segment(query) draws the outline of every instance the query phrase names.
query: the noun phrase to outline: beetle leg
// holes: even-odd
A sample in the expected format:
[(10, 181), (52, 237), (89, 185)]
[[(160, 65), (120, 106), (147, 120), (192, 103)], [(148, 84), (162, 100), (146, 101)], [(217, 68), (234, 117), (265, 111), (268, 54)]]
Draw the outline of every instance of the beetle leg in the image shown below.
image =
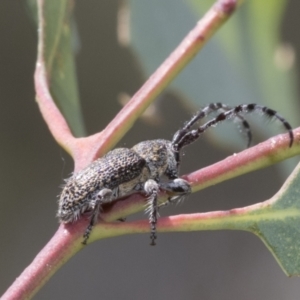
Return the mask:
[(91, 202), (92, 215), (91, 216), (90, 222), (83, 236), (84, 240), (83, 239), (82, 244), (86, 245), (87, 241), (88, 240), (93, 227), (96, 224), (101, 207), (102, 204), (105, 203), (111, 202), (113, 198), (113, 191), (109, 189), (105, 188), (99, 192)]
[(164, 203), (159, 206), (160, 207), (166, 206), (171, 203), (179, 202), (184, 199), (185, 196), (191, 193), (191, 187), (189, 183), (185, 180), (180, 178), (177, 178), (173, 180), (166, 183), (162, 183), (161, 185), (161, 189), (166, 191), (169, 192), (174, 193), (174, 196), (169, 197), (167, 202)]
[(150, 179), (145, 182), (144, 186), (144, 190), (147, 196), (148, 196), (147, 207), (146, 211), (149, 215), (149, 221), (151, 230), (150, 237), (151, 241), (150, 245), (154, 246), (155, 245), (156, 245), (155, 241), (157, 238), (156, 232), (156, 228), (158, 216), (158, 207), (157, 200), (159, 191), (159, 187), (158, 183), (154, 180)]

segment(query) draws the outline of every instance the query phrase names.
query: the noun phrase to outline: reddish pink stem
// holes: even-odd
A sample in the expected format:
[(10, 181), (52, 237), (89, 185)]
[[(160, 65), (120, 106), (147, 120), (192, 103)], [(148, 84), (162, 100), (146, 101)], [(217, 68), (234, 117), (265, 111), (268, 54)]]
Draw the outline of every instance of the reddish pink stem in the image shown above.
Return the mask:
[(75, 139), (72, 134), (63, 116), (57, 107), (50, 94), (44, 56), (45, 27), (43, 14), (44, 0), (38, 0), (39, 14), (39, 38), (38, 57), (35, 75), (35, 81), (37, 97), (41, 112), (52, 134), (58, 143), (72, 155), (75, 161), (75, 167), (76, 171), (84, 167), (97, 158), (102, 155), (115, 145), (133, 125), (136, 120), (145, 110), (155, 98), (194, 57), (209, 39), (209, 38), (231, 15), (239, 3), (239, 0), (219, 0), (205, 15), (196, 25), (194, 29), (189, 33), (175, 50), (146, 82), (127, 104), (108, 125), (103, 132), (84, 138)]
[[(239, 3), (237, 0), (219, 0), (198, 23), (182, 42), (133, 97), (129, 103), (125, 106), (111, 123), (106, 127), (105, 131), (86, 138), (75, 139), (67, 123), (51, 97), (45, 65), (43, 49), (43, 43), (39, 42), (39, 51), (35, 75), (35, 84), (38, 103), (42, 114), (52, 134), (58, 143), (74, 156), (78, 170), (112, 147), (134, 123), (138, 117), (154, 99), (195, 55), (203, 46), (216, 29), (228, 19)], [(86, 221), (83, 217), (79, 222), (68, 226), (61, 226), (54, 236), (28, 267), (24, 271), (5, 294), (2, 299), (23, 299), (32, 297), (38, 290), (55, 272), (60, 266), (82, 247), (79, 240), (86, 226)], [(255, 169), (250, 162), (266, 159), (272, 154), (272, 159), (276, 160), (276, 154), (287, 143), (279, 138), (274, 138), (275, 146), (262, 144), (255, 150), (250, 149), (248, 153), (229, 158), (224, 161), (189, 175), (185, 177), (192, 182), (195, 190)], [(115, 228), (115, 232), (109, 231), (111, 235), (129, 234), (125, 228), (133, 224), (102, 224), (97, 226), (96, 230), (101, 227)], [(177, 230), (183, 221), (182, 217), (162, 218), (159, 224), (169, 226), (169, 230)], [(132, 203), (140, 210), (142, 206), (142, 200), (134, 196), (122, 203), (123, 207), (122, 216), (130, 211)], [(136, 232), (143, 232), (148, 231), (148, 221), (141, 221), (131, 228), (136, 228)], [(288, 150), (286, 156), (293, 156), (299, 151), (298, 146)], [(105, 216), (109, 219), (112, 215), (116, 216), (119, 205), (117, 202), (110, 215)], [(43, 23), (39, 29), (39, 41), (44, 41)], [(38, 0), (39, 9), (41, 15), (45, 0)], [(299, 141), (299, 128), (294, 134)], [(39, 16), (40, 23), (44, 17)], [(284, 159), (282, 155), (278, 160)], [(202, 213), (197, 217), (203, 217)]]
[[(159, 67), (136, 93), (127, 104), (108, 125), (105, 129), (102, 134), (97, 136), (97, 146), (91, 154), (93, 160), (106, 152), (115, 145), (116, 141), (120, 140), (129, 128), (131, 128), (136, 120), (145, 110), (149, 105), (169, 84), (179, 73), (194, 57), (221, 25), (229, 18), (239, 4), (239, 0), (219, 0), (212, 7), (201, 19), (196, 25), (177, 47)], [(109, 139), (112, 135), (117, 138), (113, 141)]]
[(263, 168), (299, 154), (300, 127), (293, 129), (294, 139), (293, 147), (289, 148), (290, 138), (288, 134), (282, 134), (271, 138), (255, 146), (245, 150), (237, 154), (232, 155), (221, 161), (183, 177), (191, 183), (193, 187), (193, 192), (224, 181), (250, 172), (258, 169)]
[[(55, 235), (33, 261), (16, 280), (5, 294), (2, 299), (24, 299), (33, 296), (37, 291), (55, 272), (65, 262), (73, 255), (82, 248), (80, 241), (82, 234), (87, 226), (88, 220), (82, 217), (78, 222), (67, 226), (61, 225)], [(300, 127), (294, 130), (295, 139), (295, 143), (292, 148), (288, 148), (289, 140), (287, 135), (280, 135), (262, 143), (255, 147), (246, 150), (236, 155), (233, 155), (220, 162), (193, 173), (185, 176), (194, 187), (194, 191), (211, 185), (270, 164), (287, 158), (299, 154)], [(182, 231), (193, 230), (191, 223), (196, 219), (202, 222), (210, 218), (223, 218), (233, 214), (244, 213), (246, 209), (242, 208), (228, 212), (214, 212), (202, 214), (197, 214), (177, 216), (160, 219), (158, 226), (159, 231)], [(124, 234), (148, 232), (149, 228), (148, 220), (129, 223), (100, 223), (96, 225), (90, 240), (91, 243), (94, 239), (105, 238)], [(123, 201), (115, 202), (111, 210), (103, 212), (103, 218), (108, 221), (113, 220), (119, 217), (128, 215), (137, 211), (143, 209), (145, 199), (140, 195), (134, 195)], [(286, 152), (281, 150), (286, 148)]]
[(34, 78), (37, 102), (39, 106), (40, 110), (45, 121), (48, 126), (50, 131), (55, 139), (67, 152), (71, 153), (74, 146), (75, 139), (72, 134), (70, 129), (64, 117), (56, 105), (50, 93), (44, 52), (45, 30), (44, 26), (45, 26), (43, 13), (44, 5), (44, 0), (38, 0), (38, 18), (39, 22), (38, 39), (38, 54)]

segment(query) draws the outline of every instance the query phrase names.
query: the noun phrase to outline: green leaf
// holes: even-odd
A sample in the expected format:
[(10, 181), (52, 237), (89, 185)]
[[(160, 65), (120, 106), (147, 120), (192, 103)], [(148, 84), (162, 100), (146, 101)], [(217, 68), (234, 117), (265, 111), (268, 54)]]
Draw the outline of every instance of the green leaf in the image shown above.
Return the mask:
[[(45, 40), (37, 42), (42, 45), (44, 50), (44, 57), (47, 68), (48, 78), (50, 85), (51, 94), (58, 106), (66, 118), (74, 134), (82, 137), (85, 133), (83, 118), (82, 117), (78, 91), (75, 65), (74, 58), (75, 38), (77, 33), (73, 20), (72, 11), (72, 5), (73, 1), (65, 0), (53, 0), (49, 1), (43, 1), (42, 8), (42, 19), (37, 22), (44, 22)], [(34, 16), (37, 21), (37, 7), (36, 1), (28, 0), (28, 4)]]
[[(296, 98), (295, 78), (292, 52), (289, 47), (279, 47), (279, 29), (285, 6), (287, 0), (269, 1), (252, 0), (245, 2), (235, 14), (178, 77), (172, 84), (171, 88), (179, 93), (187, 104), (194, 110), (210, 102), (221, 102), (233, 105), (243, 103), (260, 103), (277, 110), (295, 126), (299, 124), (298, 112), (299, 108)], [(147, 78), (173, 50), (214, 2), (210, 0), (199, 1), (195, 0), (184, 1), (178, 0), (169, 1), (165, 0), (128, 0), (130, 12), (130, 27), (131, 37), (130, 44), (137, 57)], [(232, 127), (225, 130), (212, 131), (216, 139), (228, 146), (239, 144), (244, 147), (245, 141), (237, 134), (232, 134)], [(277, 126), (264, 126), (260, 125), (260, 132), (265, 136), (270, 136), (278, 132)], [(255, 123), (251, 125), (255, 127)]]
[(187, 225), (195, 227), (193, 230), (218, 230), (222, 229), (239, 230), (243, 230), (251, 232), (258, 236), (264, 243), (273, 255), (287, 276), (300, 276), (300, 163), (279, 191), (271, 199), (257, 204), (242, 208), (233, 209), (229, 211), (214, 212), (203, 214), (205, 217), (196, 217)]
[[(269, 200), (246, 207), (233, 209), (226, 211), (217, 211), (176, 216), (172, 218), (171, 222), (178, 231), (224, 230), (242, 230), (254, 233), (261, 239), (273, 255), (287, 276), (300, 276), (300, 164), (299, 164), (279, 191)], [(168, 223), (165, 228), (159, 228), (163, 231), (170, 231)]]
[(252, 213), (259, 219), (251, 229), (252, 232), (259, 236), (274, 256), (284, 271), (289, 276), (300, 275), (300, 173), (300, 163), (278, 193), (271, 199), (267, 203), (265, 207)]

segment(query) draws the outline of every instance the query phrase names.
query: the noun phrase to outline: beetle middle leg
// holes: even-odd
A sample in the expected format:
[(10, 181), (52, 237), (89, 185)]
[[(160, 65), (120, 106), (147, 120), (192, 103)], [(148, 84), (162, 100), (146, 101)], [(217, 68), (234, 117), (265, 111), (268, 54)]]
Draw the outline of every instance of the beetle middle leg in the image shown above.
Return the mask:
[(113, 197), (113, 191), (110, 189), (105, 188), (101, 190), (100, 191), (100, 192), (96, 194), (94, 199), (91, 200), (90, 207), (92, 211), (90, 222), (83, 236), (84, 240), (83, 240), (82, 244), (86, 245), (87, 241), (88, 240), (93, 227), (97, 222), (99, 214), (101, 207), (102, 204), (107, 203), (112, 201)]
[(145, 182), (144, 186), (144, 190), (148, 198), (147, 204), (148, 206), (146, 210), (149, 214), (149, 221), (151, 230), (150, 237), (151, 241), (150, 245), (154, 246), (155, 245), (156, 245), (155, 241), (157, 238), (156, 231), (156, 227), (158, 216), (158, 202), (159, 185), (155, 180), (151, 179), (150, 179)]
[(185, 179), (177, 178), (169, 182), (160, 184), (158, 184), (154, 179), (149, 179), (144, 185), (144, 190), (148, 197), (147, 203), (148, 207), (146, 211), (149, 213), (149, 221), (151, 229), (151, 236), (150, 234), (151, 244), (149, 245), (156, 245), (155, 241), (157, 238), (156, 232), (156, 228), (158, 217), (158, 208), (167, 204), (158, 205), (158, 194), (160, 189), (174, 193), (175, 195), (169, 198), (167, 203), (171, 203), (179, 201), (191, 192), (191, 188), (189, 184)]

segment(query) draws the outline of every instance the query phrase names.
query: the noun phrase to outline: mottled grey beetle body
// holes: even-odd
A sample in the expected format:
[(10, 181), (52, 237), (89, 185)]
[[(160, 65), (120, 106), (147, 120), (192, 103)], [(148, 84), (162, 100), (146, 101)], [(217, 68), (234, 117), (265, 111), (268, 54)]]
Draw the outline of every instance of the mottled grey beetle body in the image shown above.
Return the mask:
[[(266, 116), (280, 121), (289, 133), (291, 147), (294, 139), (291, 125), (275, 111), (266, 107), (255, 104), (249, 104), (239, 105), (232, 108), (220, 103), (212, 103), (201, 110), (179, 130), (175, 133), (171, 141), (161, 139), (141, 142), (130, 149), (120, 148), (113, 150), (67, 180), (59, 199), (59, 207), (57, 215), (61, 223), (67, 223), (75, 221), (85, 212), (92, 212), (90, 223), (85, 232), (83, 243), (86, 244), (93, 226), (96, 224), (102, 205), (135, 192), (144, 193), (148, 198), (148, 205), (149, 221), (151, 229), (151, 245), (155, 245), (156, 235), (156, 227), (158, 215), (158, 204), (157, 199), (160, 190), (171, 192), (175, 195), (169, 198), (169, 202), (178, 201), (191, 192), (191, 188), (188, 182), (178, 177), (178, 170), (180, 163), (180, 153), (181, 149), (197, 140), (207, 129), (216, 125), (225, 120), (232, 118), (241, 123), (242, 127), (247, 133), (249, 146), (251, 139), (251, 131), (248, 123), (241, 114), (257, 111)], [(193, 125), (199, 120), (206, 117), (211, 113), (221, 111), (218, 115), (197, 128), (192, 130)], [(160, 180), (164, 175), (168, 179), (165, 181)]]
[[(141, 192), (151, 197), (153, 193), (158, 193), (160, 188), (166, 190), (170, 190), (168, 183), (164, 183), (159, 186), (161, 176), (165, 175), (170, 179), (174, 179), (178, 177), (177, 172), (177, 163), (172, 148), (172, 142), (165, 140), (142, 141), (131, 149), (123, 148), (118, 148), (111, 151), (101, 158), (95, 161), (83, 170), (75, 174), (70, 178), (67, 181), (60, 196), (58, 213), (57, 215), (61, 222), (67, 223), (75, 221), (84, 213), (88, 211), (95, 211), (91, 223), (85, 235), (85, 243), (93, 226), (96, 222), (101, 205), (134, 192)], [(177, 188), (175, 192), (184, 195), (190, 192), (190, 188), (187, 182), (182, 179), (178, 179), (180, 184)], [(170, 188), (174, 190), (174, 182)], [(105, 189), (105, 194), (101, 194)]]
[(67, 182), (61, 194), (59, 205), (58, 216), (63, 222), (68, 223), (74, 221), (79, 218), (82, 213), (88, 210), (91, 210), (91, 200), (96, 198), (99, 191), (105, 188), (112, 190), (113, 194), (112, 200), (127, 194), (132, 191), (134, 186), (135, 186), (142, 180), (144, 170), (146, 173), (148, 169), (144, 169), (146, 164), (145, 160), (139, 156), (132, 150), (125, 148), (119, 148), (110, 152), (103, 157), (95, 161), (83, 170), (73, 175)]

